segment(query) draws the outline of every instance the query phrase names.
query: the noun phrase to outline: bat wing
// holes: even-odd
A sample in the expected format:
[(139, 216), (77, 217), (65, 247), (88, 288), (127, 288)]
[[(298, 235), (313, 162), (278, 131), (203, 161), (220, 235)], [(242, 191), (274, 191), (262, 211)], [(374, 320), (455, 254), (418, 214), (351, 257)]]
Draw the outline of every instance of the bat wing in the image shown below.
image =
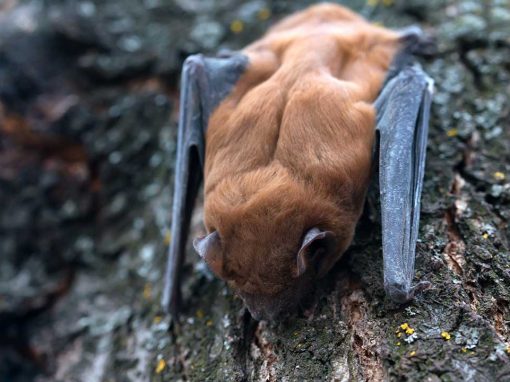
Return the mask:
[(207, 58), (201, 55), (194, 55), (187, 58), (183, 66), (181, 83), (180, 108), (178, 127), (177, 154), (171, 227), (171, 240), (162, 299), (163, 309), (175, 316), (178, 312), (180, 301), (180, 279), (186, 244), (193, 207), (202, 181), (205, 150), (205, 135), (210, 115), (223, 99), (229, 94), (243, 72), (248, 62), (247, 57), (237, 53), (233, 53), (218, 57)]
[(377, 112), (377, 127), (379, 134), (379, 183), (382, 219), (382, 234), (384, 265), (384, 286), (387, 294), (394, 302), (403, 303), (413, 298), (416, 291), (425, 287), (429, 283), (423, 282), (413, 287), (415, 252), (419, 226), (420, 202), (424, 172), (430, 108), (433, 82), (421, 69), (418, 65), (410, 65), (407, 61), (386, 83), (375, 104)]

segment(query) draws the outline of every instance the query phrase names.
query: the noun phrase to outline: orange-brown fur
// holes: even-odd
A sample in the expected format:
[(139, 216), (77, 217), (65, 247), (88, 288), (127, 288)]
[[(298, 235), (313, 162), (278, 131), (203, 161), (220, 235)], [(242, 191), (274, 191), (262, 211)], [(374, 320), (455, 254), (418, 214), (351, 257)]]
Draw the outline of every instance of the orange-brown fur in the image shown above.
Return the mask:
[(273, 295), (291, 287), (296, 273), (296, 257), (304, 232), (311, 227), (332, 231), (337, 238), (337, 251), (328, 261), (328, 270), (351, 243), (356, 223), (360, 216), (369, 180), (374, 139), (375, 112), (372, 104), (380, 90), (391, 62), (399, 48), (398, 33), (371, 24), (347, 9), (334, 4), (319, 4), (286, 18), (272, 28), (259, 40), (245, 48), (243, 52), (249, 59), (248, 68), (228, 98), (223, 101), (210, 118), (206, 139), (205, 184), (205, 223), (209, 232), (217, 230), (221, 238), (221, 268), (216, 270), (219, 276), (231, 282), (236, 289), (247, 294)]

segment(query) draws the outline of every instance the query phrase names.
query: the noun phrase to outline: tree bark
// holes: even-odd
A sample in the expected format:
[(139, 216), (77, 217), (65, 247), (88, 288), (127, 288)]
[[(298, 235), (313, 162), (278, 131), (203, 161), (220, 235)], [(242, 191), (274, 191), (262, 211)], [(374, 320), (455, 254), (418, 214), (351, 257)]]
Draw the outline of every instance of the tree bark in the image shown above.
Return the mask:
[[(437, 38), (437, 50), (422, 63), (435, 82), (415, 279), (431, 281), (432, 287), (405, 306), (394, 305), (385, 298), (382, 281), (382, 259), (379, 221), (366, 215), (359, 224), (354, 244), (330, 274), (318, 286), (318, 303), (312, 318), (295, 317), (284, 323), (256, 322), (249, 317), (241, 303), (222, 282), (212, 277), (190, 248), (184, 278), (184, 310), (178, 322), (163, 314), (159, 305), (167, 246), (175, 146), (178, 72), (184, 55), (197, 51), (213, 52), (220, 47), (238, 48), (251, 41), (280, 16), (305, 6), (307, 2), (192, 2), (111, 0), (83, 2), (9, 1), (2, 5), (0, 30), (0, 249), (3, 253), (0, 260), (0, 379), (50, 381), (317, 381), (375, 381), (396, 380), (455, 381), (510, 381), (509, 345), (510, 295), (510, 101), (510, 7), (502, 2), (481, 2), (436, 0), (345, 2), (368, 18), (394, 28), (417, 23)], [(200, 202), (191, 229), (201, 231)]]

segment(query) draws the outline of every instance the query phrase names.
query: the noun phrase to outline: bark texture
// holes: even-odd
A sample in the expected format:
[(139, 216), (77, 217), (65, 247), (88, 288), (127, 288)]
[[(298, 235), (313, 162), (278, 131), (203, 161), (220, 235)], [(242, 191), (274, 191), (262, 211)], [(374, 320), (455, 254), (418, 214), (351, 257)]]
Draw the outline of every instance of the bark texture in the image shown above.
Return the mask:
[[(415, 279), (431, 281), (432, 287), (406, 306), (394, 306), (385, 298), (382, 282), (382, 260), (379, 222), (367, 214), (359, 225), (354, 245), (321, 285), (317, 308), (312, 319), (299, 318), (280, 324), (253, 321), (223, 283), (213, 278), (189, 249), (184, 286), (186, 305), (179, 323), (161, 313), (159, 304), (169, 227), (179, 71), (184, 56), (197, 51), (213, 52), (222, 47), (237, 49), (261, 34), (274, 20), (309, 3), (305, 1), (199, 1), (162, 0), (26, 1), (4, 0), (0, 10), (0, 380), (13, 381), (323, 381), (501, 381), (510, 380), (510, 225), (510, 5), (505, 0), (344, 1), (368, 18), (394, 28), (417, 23), (436, 37), (438, 49), (422, 63), (436, 82), (431, 121)], [(201, 231), (199, 205), (192, 229)]]

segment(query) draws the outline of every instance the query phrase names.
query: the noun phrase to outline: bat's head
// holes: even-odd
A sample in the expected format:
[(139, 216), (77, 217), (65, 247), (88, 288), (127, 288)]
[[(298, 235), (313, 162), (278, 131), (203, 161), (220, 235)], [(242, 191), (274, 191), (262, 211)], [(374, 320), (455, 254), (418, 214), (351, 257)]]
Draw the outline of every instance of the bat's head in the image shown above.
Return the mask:
[(276, 319), (285, 314), (296, 312), (308, 299), (314, 290), (315, 279), (327, 273), (351, 242), (357, 218), (348, 207), (344, 209), (305, 185), (291, 178), (284, 169), (259, 170), (237, 178), (223, 181), (215, 187), (214, 191), (206, 195), (205, 208), (205, 220), (209, 235), (194, 240), (194, 247), (215, 274), (226, 281), (244, 301), (252, 316), (257, 319)]

